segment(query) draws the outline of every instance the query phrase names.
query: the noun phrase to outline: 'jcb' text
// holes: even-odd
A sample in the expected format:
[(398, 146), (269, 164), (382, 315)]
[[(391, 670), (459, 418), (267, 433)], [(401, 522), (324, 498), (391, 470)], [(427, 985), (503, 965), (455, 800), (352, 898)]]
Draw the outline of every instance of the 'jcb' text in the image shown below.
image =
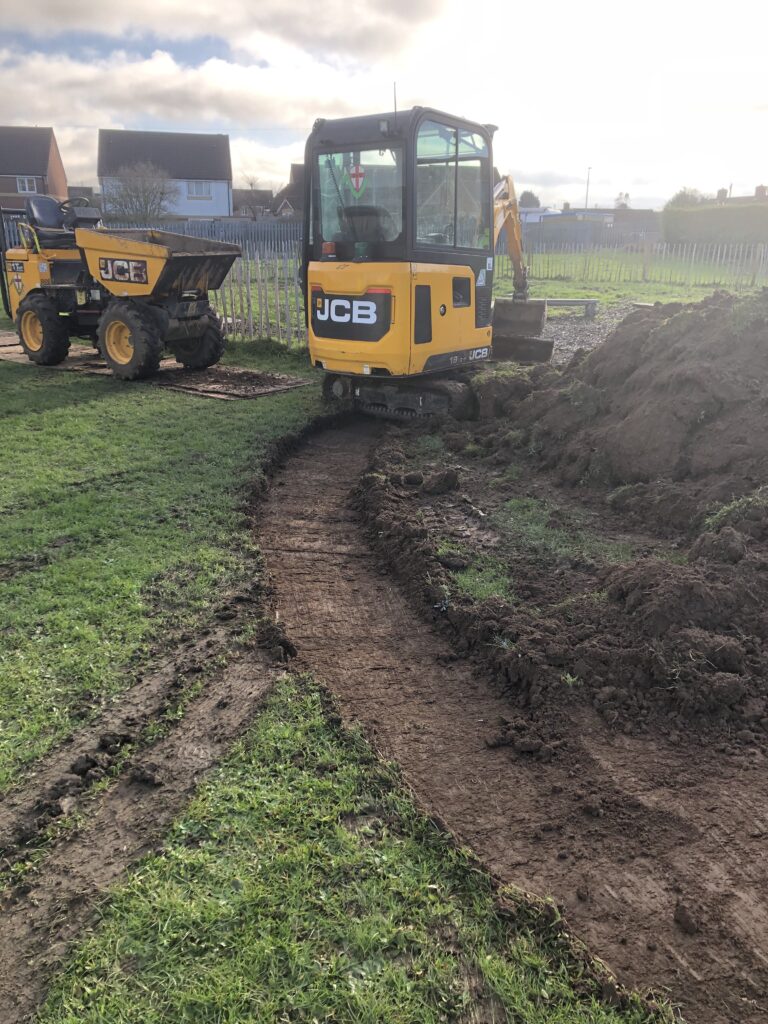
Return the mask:
[(358, 299), (351, 300), (338, 298), (334, 299), (323, 298), (316, 300), (316, 307), (315, 314), (317, 319), (321, 321), (331, 321), (339, 323), (375, 324), (377, 319), (377, 313), (375, 301)]
[(147, 262), (143, 260), (131, 260), (111, 258), (99, 258), (99, 271), (101, 279), (106, 281), (125, 282), (147, 284)]

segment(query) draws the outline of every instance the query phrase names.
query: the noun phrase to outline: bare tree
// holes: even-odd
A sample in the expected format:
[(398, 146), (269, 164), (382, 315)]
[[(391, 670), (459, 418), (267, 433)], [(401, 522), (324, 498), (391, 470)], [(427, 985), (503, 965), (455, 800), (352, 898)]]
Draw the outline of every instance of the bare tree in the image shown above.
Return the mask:
[[(665, 209), (676, 208), (685, 208), (694, 207), (706, 202), (708, 197), (697, 189), (686, 186), (677, 191), (674, 196), (669, 199), (665, 205)], [(727, 198), (727, 190), (720, 190), (726, 192)]]
[(111, 181), (105, 182), (103, 191), (105, 211), (112, 215), (138, 222), (144, 222), (162, 217), (179, 197), (179, 189), (165, 171), (150, 162), (137, 162), (137, 163), (120, 167)]

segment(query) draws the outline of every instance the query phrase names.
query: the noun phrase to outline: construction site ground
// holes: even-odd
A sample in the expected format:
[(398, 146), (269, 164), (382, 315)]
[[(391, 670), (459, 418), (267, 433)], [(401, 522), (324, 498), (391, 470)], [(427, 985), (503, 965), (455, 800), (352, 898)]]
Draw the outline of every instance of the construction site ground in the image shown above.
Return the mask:
[[(474, 382), (480, 419), (399, 426), (327, 414), (313, 385), (251, 402), (195, 403), (191, 395), (97, 379), (0, 364), (5, 417), (16, 451), (0, 493), (8, 534), (0, 561), (4, 607), (12, 608), (0, 642), (9, 728), (2, 751), (6, 797), (0, 815), (6, 889), (0, 924), (0, 1020), (44, 1022), (213, 1019), (525, 1022), (662, 1020), (677, 1005), (688, 1021), (758, 1022), (768, 1013), (766, 710), (763, 692), (761, 450), (690, 475), (702, 422), (726, 447), (736, 428), (728, 394), (690, 416), (668, 487), (654, 478), (617, 481), (631, 453), (612, 379), (639, 372), (620, 345), (656, 358), (697, 331), (760, 331), (761, 310), (733, 308), (723, 301), (669, 327), (680, 310), (638, 315), (600, 365), (571, 354), (601, 344), (600, 330), (572, 315), (552, 321), (563, 371), (498, 369)], [(263, 350), (260, 371), (301, 377), (301, 363)], [(649, 399), (640, 384), (621, 392), (626, 407)], [(735, 394), (742, 385), (735, 362), (724, 369)], [(41, 526), (32, 543), (22, 527), (33, 515)]]

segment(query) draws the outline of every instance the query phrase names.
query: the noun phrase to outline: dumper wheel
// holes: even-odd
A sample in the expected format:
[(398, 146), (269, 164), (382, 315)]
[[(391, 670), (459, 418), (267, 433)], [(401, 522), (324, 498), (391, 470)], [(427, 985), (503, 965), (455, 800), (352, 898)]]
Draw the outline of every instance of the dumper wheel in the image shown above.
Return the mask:
[(98, 331), (99, 348), (103, 357), (115, 377), (126, 380), (133, 380), (147, 377), (156, 372), (159, 366), (163, 350), (163, 340), (156, 319), (139, 305), (127, 300), (118, 300), (110, 303), (101, 318)]
[(175, 359), (189, 369), (200, 369), (209, 367), (219, 362), (224, 352), (226, 345), (225, 339), (218, 321), (213, 315), (205, 315), (201, 320), (201, 334), (172, 343)]
[(17, 327), (21, 345), (30, 360), (40, 365), (57, 365), (67, 358), (70, 345), (69, 333), (65, 321), (61, 318), (55, 305), (47, 296), (41, 293), (34, 293), (25, 297), (20, 304), (17, 313)]

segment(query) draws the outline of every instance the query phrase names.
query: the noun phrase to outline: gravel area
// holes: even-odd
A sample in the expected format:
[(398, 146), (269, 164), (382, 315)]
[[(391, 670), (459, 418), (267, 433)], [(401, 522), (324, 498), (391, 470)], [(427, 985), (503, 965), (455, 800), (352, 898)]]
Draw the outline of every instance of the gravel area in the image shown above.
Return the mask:
[(543, 332), (543, 338), (554, 339), (553, 365), (561, 365), (566, 364), (579, 348), (591, 350), (603, 341), (608, 335), (633, 309), (632, 303), (628, 302), (607, 307), (599, 306), (596, 317), (589, 319), (579, 312), (559, 312), (550, 316)]

